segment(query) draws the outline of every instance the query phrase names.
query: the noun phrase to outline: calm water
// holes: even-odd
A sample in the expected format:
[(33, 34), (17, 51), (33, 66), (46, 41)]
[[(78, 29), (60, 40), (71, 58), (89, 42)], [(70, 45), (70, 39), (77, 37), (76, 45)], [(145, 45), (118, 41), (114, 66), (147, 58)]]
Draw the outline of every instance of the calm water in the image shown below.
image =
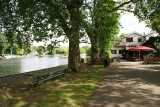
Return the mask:
[(61, 65), (66, 65), (68, 63), (67, 58), (59, 56), (46, 56), (40, 57), (36, 56), (32, 56), (32, 57), (19, 58), (9, 59), (4, 60), (0, 60), (0, 76), (8, 75), (12, 74), (21, 73), (28, 72), (32, 71), (37, 70), (48, 68), (49, 68)]

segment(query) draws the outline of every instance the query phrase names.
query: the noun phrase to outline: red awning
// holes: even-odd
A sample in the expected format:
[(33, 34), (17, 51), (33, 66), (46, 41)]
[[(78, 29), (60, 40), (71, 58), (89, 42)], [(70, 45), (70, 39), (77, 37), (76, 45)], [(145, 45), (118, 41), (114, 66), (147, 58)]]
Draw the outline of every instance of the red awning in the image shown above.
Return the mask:
[(134, 47), (131, 47), (127, 50), (130, 51), (154, 51), (155, 49), (149, 47), (143, 46), (138, 46)]

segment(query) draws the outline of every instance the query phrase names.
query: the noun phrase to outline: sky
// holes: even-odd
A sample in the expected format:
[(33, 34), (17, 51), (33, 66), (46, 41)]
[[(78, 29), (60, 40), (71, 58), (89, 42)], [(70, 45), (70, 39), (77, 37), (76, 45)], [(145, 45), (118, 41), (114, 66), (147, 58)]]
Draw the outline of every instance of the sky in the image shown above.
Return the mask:
[(138, 18), (131, 13), (126, 13), (122, 15), (121, 14), (120, 23), (122, 27), (120, 31), (120, 33), (128, 33), (137, 32), (143, 34), (145, 33), (146, 34), (150, 33), (151, 29), (147, 27), (146, 26), (145, 22), (139, 22)]

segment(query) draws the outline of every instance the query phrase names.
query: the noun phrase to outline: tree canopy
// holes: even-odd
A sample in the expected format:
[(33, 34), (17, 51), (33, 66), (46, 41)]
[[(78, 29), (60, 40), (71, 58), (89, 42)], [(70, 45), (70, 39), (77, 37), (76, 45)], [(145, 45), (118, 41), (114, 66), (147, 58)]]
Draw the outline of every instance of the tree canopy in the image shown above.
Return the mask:
[(117, 11), (109, 12), (116, 6), (114, 1), (112, 0), (99, 0), (98, 4), (97, 2), (96, 12), (95, 16), (96, 16), (97, 27), (96, 32), (98, 33), (96, 33), (99, 37), (99, 44), (100, 52), (101, 56), (105, 57), (108, 56), (109, 58), (109, 54), (113, 43), (113, 41), (116, 37), (119, 32), (119, 13)]
[[(134, 13), (138, 15), (141, 20), (145, 20), (148, 24), (150, 26), (159, 33), (160, 26), (159, 21), (160, 16), (159, 12), (160, 2), (157, 0), (126, 0), (119, 2), (112, 0), (0, 0), (0, 30), (5, 36), (11, 47), (12, 45), (13, 47), (16, 42), (16, 46), (26, 49), (28, 49), (33, 41), (48, 41), (63, 35), (69, 40), (69, 56), (68, 60), (69, 64), (69, 69), (72, 71), (78, 71), (80, 66), (80, 51), (79, 47), (80, 39), (86, 32), (91, 42), (91, 54), (93, 61), (101, 56), (106, 57), (104, 56), (109, 56), (109, 51), (112, 46), (112, 43), (119, 31), (119, 15), (120, 15), (118, 10), (123, 10), (124, 5), (128, 8), (130, 7), (131, 3), (135, 3)], [(49, 53), (52, 53), (53, 45), (58, 41), (53, 41), (48, 45)]]
[(139, 19), (146, 22), (148, 26), (149, 26), (158, 33), (160, 34), (160, 1), (158, 0), (139, 0), (135, 5), (135, 11), (134, 13), (138, 15)]

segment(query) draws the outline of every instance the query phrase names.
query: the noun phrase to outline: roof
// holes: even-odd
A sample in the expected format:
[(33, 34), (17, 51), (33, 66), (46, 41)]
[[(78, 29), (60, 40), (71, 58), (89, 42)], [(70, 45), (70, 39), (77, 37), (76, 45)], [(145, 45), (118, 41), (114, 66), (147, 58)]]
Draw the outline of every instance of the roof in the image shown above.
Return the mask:
[(127, 50), (130, 51), (154, 51), (155, 49), (145, 46), (137, 46), (135, 47), (131, 47)]

